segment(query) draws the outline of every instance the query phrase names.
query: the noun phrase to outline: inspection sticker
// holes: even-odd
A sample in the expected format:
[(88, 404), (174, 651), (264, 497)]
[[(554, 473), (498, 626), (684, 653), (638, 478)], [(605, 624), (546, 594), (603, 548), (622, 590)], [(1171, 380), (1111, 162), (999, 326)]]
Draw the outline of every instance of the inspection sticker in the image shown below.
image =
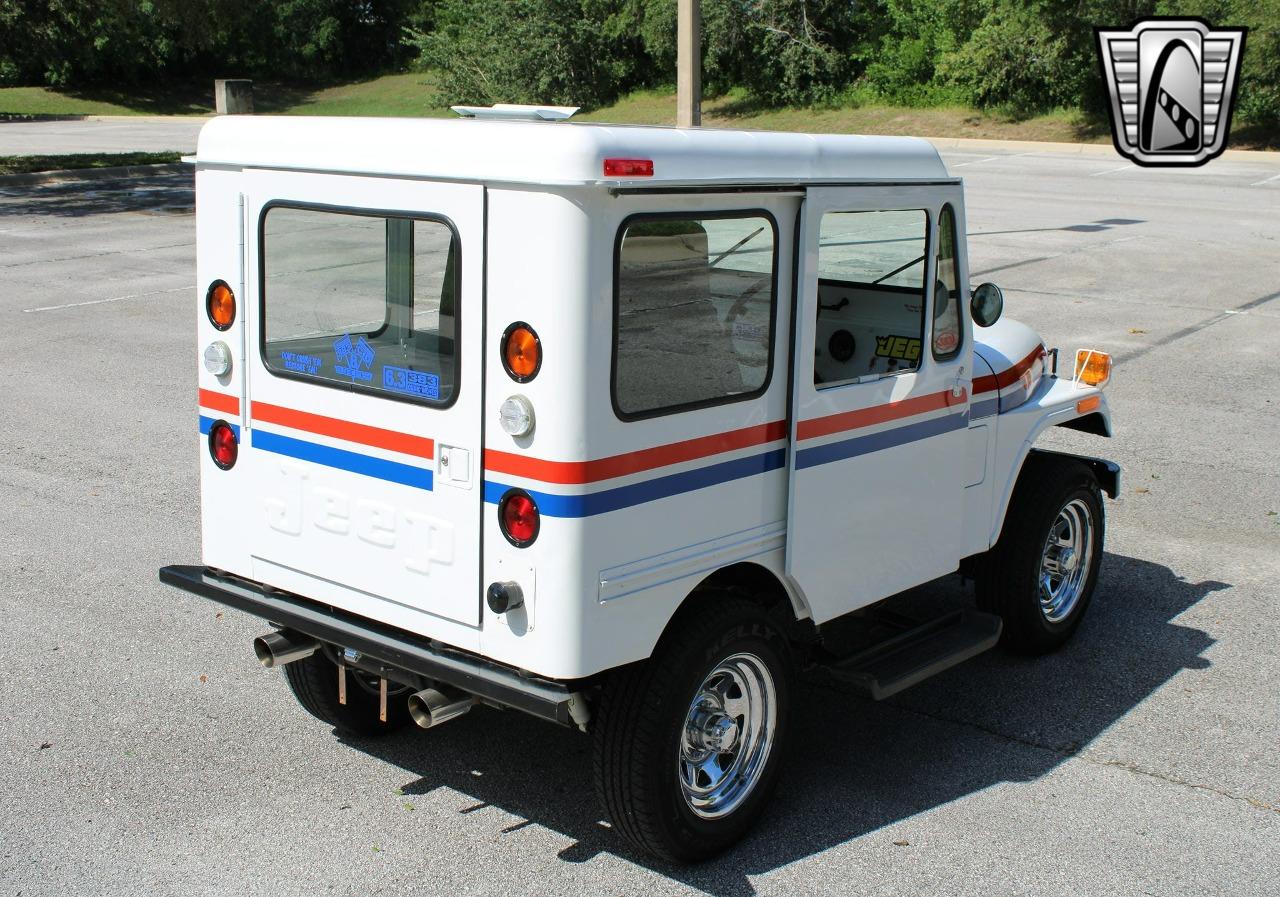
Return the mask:
[(387, 365), (383, 365), (382, 382), (384, 389), (396, 392), (434, 400), (439, 398), (439, 378), (436, 374)]
[(281, 353), (281, 360), (284, 367), (288, 370), (309, 374), (316, 374), (322, 365), (322, 359), (318, 357), (287, 351)]
[(336, 362), (334, 369), (337, 374), (361, 381), (372, 381), (371, 369), (375, 353), (362, 335), (353, 343), (350, 334), (345, 334), (333, 342)]

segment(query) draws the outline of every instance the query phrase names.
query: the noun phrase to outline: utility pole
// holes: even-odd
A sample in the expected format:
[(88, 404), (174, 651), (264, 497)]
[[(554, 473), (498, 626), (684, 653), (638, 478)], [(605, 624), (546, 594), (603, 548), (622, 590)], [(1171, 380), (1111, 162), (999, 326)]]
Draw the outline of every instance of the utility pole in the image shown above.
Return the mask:
[(677, 127), (699, 127), (701, 122), (701, 68), (700, 35), (701, 30), (700, 0), (678, 0), (677, 119)]

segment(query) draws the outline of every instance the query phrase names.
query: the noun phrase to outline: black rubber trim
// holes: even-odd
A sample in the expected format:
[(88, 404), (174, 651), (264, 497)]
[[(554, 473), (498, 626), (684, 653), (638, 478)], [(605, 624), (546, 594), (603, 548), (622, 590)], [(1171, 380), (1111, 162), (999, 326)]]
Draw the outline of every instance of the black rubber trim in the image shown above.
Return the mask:
[(568, 708), (571, 692), (565, 683), (522, 676), (518, 671), (417, 636), (287, 593), (269, 589), (250, 581), (224, 576), (204, 567), (192, 565), (170, 565), (158, 570), (161, 582), (260, 617), (279, 626), (305, 633), (320, 641), (352, 649), (392, 667), (399, 668), (562, 725), (573, 725)]
[(1121, 469), (1117, 463), (1105, 459), (1037, 448), (1032, 448), (1029, 454), (1044, 455), (1050, 455), (1074, 459), (1087, 465), (1094, 473), (1099, 485), (1103, 492), (1113, 499), (1119, 498)]

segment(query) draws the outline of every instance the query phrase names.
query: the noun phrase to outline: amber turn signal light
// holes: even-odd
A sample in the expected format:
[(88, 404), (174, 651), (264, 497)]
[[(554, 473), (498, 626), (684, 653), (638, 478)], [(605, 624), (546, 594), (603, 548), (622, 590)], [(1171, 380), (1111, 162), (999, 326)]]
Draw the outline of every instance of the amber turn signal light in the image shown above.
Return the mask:
[(522, 383), (533, 379), (539, 371), (541, 362), (541, 353), (540, 340), (531, 326), (523, 322), (517, 322), (510, 325), (504, 333), (502, 341), (502, 357), (505, 370), (512, 379)]
[(1077, 383), (1098, 388), (1104, 387), (1110, 381), (1112, 369), (1112, 357), (1107, 353), (1086, 349), (1082, 349), (1077, 351), (1075, 369), (1075, 379)]
[(210, 285), (206, 298), (206, 307), (209, 319), (215, 328), (221, 331), (227, 330), (235, 320), (236, 310), (236, 303), (234, 293), (225, 281), (217, 280)]

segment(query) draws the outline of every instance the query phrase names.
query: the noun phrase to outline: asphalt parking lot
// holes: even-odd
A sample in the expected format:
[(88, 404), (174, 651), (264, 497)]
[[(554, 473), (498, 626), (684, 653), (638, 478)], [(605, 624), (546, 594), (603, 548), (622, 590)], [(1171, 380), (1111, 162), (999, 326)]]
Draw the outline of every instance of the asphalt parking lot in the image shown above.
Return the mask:
[[(1081, 344), (1112, 350), (1119, 365), (1110, 393), (1118, 434), (1108, 442), (1070, 432), (1052, 434), (1056, 445), (1111, 457), (1125, 468), (1123, 499), (1109, 504), (1108, 550), (1094, 604), (1076, 640), (1061, 653), (1031, 662), (990, 653), (880, 705), (817, 680), (804, 692), (794, 750), (771, 811), (739, 849), (708, 865), (672, 869), (628, 852), (601, 822), (588, 777), (589, 739), (515, 714), (478, 710), (432, 733), (411, 732), (378, 742), (337, 738), (296, 706), (277, 672), (259, 669), (248, 644), (263, 627), (255, 620), (158, 584), (156, 567), (199, 558), (194, 443), (194, 226), (190, 175), (0, 189), (0, 432), (0, 541), (3, 725), (0, 729), (0, 894), (715, 894), (1274, 894), (1280, 850), (1280, 632), (1276, 615), (1280, 554), (1280, 162), (1219, 160), (1192, 171), (1143, 170), (1110, 156), (977, 152), (944, 155), (966, 181), (972, 281), (994, 280), (1007, 291), (1007, 314), (1032, 324), (1067, 357)], [(920, 589), (920, 602), (953, 600), (961, 586), (951, 579)]]

